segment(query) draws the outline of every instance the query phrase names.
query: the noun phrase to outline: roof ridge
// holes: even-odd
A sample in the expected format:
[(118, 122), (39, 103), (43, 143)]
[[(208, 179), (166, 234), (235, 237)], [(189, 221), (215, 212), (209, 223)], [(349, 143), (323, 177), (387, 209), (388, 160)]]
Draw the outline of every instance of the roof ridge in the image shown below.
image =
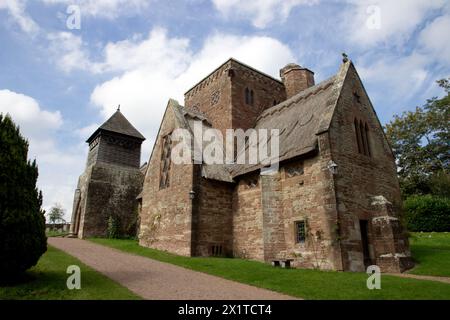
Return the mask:
[(281, 112), (285, 109), (296, 103), (297, 103), (301, 100), (305, 100), (311, 97), (333, 85), (337, 79), (337, 75), (334, 75), (323, 81), (298, 93), (292, 97), (282, 102), (263, 111), (258, 117), (256, 121), (258, 122), (259, 120), (267, 117), (272, 115), (277, 112)]
[(281, 80), (274, 77), (249, 65), (242, 62), (232, 57), (228, 58), (228, 59), (213, 70), (187, 90), (184, 94), (185, 95), (192, 91), (195, 88), (202, 83), (228, 63), (230, 62), (234, 62), (246, 68), (258, 73), (263, 76), (276, 82), (283, 84)]

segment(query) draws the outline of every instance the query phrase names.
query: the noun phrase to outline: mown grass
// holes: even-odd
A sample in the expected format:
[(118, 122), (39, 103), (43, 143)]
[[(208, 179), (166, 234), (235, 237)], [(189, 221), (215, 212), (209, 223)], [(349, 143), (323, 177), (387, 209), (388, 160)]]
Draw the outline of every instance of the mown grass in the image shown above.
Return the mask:
[(300, 269), (286, 269), (274, 268), (267, 264), (248, 260), (220, 258), (183, 257), (165, 252), (139, 246), (136, 240), (96, 239), (89, 239), (91, 241), (127, 252), (161, 261), (232, 280), (268, 289), (307, 299), (450, 299), (450, 284), (382, 275), (381, 290), (368, 290), (366, 284), (368, 275), (364, 273), (337, 272)]
[(49, 237), (61, 237), (65, 236), (69, 234), (69, 232), (63, 232), (55, 230), (48, 230), (50, 231), (46, 231), (46, 236)]
[[(21, 283), (15, 283), (14, 285), (0, 286), (0, 300), (38, 299), (45, 300), (65, 300), (84, 299), (88, 300), (133, 299), (141, 299), (126, 288), (120, 285), (85, 265), (75, 258), (55, 248), (48, 246), (48, 250), (40, 259), (37, 265), (28, 271)], [(67, 267), (71, 265), (76, 265), (80, 267), (81, 271), (81, 290), (69, 290), (66, 285), (67, 278), (71, 275), (66, 273)]]
[(450, 233), (446, 232), (439, 233), (432, 232), (428, 233), (413, 233), (410, 239), (411, 251), (417, 265), (409, 273), (421, 275), (446, 276), (450, 278)]

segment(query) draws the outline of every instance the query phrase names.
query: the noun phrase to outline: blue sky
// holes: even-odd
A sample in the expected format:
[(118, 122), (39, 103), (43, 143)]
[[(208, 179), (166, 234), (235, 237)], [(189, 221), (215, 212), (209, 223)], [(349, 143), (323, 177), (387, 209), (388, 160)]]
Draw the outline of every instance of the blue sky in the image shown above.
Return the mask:
[[(317, 82), (332, 76), (339, 68), (342, 52), (346, 52), (354, 62), (382, 122), (387, 123), (393, 115), (423, 104), (427, 98), (442, 95), (434, 80), (450, 76), (450, 2), (441, 0), (403, 0), (397, 1), (377, 0), (257, 0), (253, 1), (215, 0), (164, 1), (146, 0), (0, 0), (0, 112), (11, 114), (30, 142), (30, 158), (36, 158), (40, 169), (39, 186), (44, 191), (44, 205), (47, 209), (56, 202), (61, 203), (70, 218), (72, 198), (79, 174), (83, 171), (87, 154), (86, 138), (122, 104), (122, 112), (147, 138), (143, 148), (143, 161), (147, 161), (167, 100), (172, 97), (182, 102), (184, 92), (229, 57), (234, 57), (277, 78), (278, 70), (291, 61), (314, 70)], [(71, 4), (80, 10), (81, 29), (68, 29), (67, 20), (73, 17), (66, 11)]]

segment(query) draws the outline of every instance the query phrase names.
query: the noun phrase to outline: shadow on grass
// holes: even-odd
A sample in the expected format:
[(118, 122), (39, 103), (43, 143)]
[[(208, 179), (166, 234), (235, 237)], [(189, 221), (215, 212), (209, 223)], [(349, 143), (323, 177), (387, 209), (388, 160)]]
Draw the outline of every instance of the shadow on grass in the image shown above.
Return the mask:
[(30, 283), (36, 280), (37, 279), (36, 275), (32, 272), (25, 272), (25, 273), (18, 275), (11, 275), (6, 278), (1, 278), (0, 276), (0, 287), (12, 287)]

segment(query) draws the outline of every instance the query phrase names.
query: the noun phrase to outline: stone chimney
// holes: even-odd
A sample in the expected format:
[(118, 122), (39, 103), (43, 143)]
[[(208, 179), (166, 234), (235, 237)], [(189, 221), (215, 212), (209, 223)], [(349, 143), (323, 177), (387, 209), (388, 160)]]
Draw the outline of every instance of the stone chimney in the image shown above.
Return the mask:
[(308, 69), (293, 63), (290, 63), (280, 70), (280, 76), (285, 86), (286, 90), (287, 99), (288, 99), (300, 92), (314, 85), (314, 73)]

